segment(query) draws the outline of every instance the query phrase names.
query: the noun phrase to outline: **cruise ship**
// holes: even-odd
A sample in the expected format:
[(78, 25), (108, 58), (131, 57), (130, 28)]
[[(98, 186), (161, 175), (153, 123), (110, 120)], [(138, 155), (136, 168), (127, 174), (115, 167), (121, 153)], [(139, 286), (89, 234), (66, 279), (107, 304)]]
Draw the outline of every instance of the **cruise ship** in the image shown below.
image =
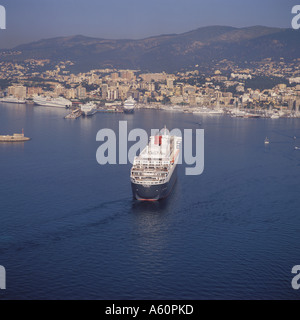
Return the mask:
[(0, 102), (7, 103), (21, 104), (25, 104), (27, 102), (23, 99), (20, 99), (13, 96), (9, 96), (7, 97), (2, 98), (1, 97)]
[(97, 111), (97, 106), (94, 102), (90, 102), (88, 103), (87, 103), (81, 106), (81, 110), (83, 114), (83, 115), (88, 116), (94, 115)]
[(135, 105), (136, 105), (136, 101), (131, 97), (127, 99), (124, 104), (124, 113), (134, 113)]
[(175, 183), (177, 176), (177, 165), (179, 157), (182, 138), (180, 137), (170, 135), (168, 130), (164, 129), (163, 134), (155, 136), (151, 136), (149, 143), (140, 154), (140, 155), (134, 158), (134, 162), (131, 171), (131, 185), (134, 199), (143, 201), (156, 201), (167, 197), (171, 191)]
[(62, 108), (68, 108), (72, 106), (72, 102), (62, 97), (55, 98), (39, 96), (35, 96), (33, 99), (34, 103), (41, 106), (53, 107)]

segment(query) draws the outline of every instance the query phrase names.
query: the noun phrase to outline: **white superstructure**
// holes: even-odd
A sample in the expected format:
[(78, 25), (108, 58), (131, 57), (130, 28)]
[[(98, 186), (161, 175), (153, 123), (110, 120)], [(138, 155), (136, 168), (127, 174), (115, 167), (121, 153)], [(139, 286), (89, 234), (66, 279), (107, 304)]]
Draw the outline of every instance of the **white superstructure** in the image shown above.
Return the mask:
[(125, 101), (124, 106), (124, 112), (127, 113), (133, 113), (136, 105), (136, 101), (131, 97), (130, 97)]
[(34, 103), (41, 106), (53, 107), (64, 108), (68, 108), (72, 106), (72, 102), (62, 97), (54, 98), (50, 97), (36, 96), (33, 99)]
[(94, 102), (90, 102), (88, 103), (87, 103), (81, 106), (81, 110), (83, 114), (83, 115), (88, 116), (95, 114), (97, 111), (97, 106)]
[(135, 157), (131, 173), (131, 183), (150, 185), (168, 183), (178, 162), (180, 150), (180, 146), (182, 139), (181, 137), (173, 136), (169, 135), (168, 129), (164, 129), (164, 134), (150, 137), (150, 142), (143, 150), (138, 157)]

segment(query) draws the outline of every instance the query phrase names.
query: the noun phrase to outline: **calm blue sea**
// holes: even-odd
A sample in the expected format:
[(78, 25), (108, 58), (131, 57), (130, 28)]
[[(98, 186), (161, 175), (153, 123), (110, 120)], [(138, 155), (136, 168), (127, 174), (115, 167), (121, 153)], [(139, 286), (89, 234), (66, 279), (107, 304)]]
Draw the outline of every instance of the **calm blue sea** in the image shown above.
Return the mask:
[[(0, 290), (0, 299), (300, 299), (300, 292), (291, 289), (292, 267), (300, 263), (300, 151), (293, 148), (300, 145), (300, 119), (235, 119), (225, 116), (203, 117), (196, 115), (149, 110), (137, 111), (134, 115), (116, 114), (97, 114), (93, 117), (65, 121), (66, 110), (24, 105), (0, 104), (0, 135), (24, 131), (32, 140), (23, 144), (0, 144), (0, 264), (7, 269), (7, 291)], [(97, 131), (103, 128), (118, 129), (119, 120), (128, 120), (128, 129), (142, 128), (148, 131), (153, 128), (205, 129), (205, 170), (201, 176), (185, 176), (185, 166), (178, 167), (178, 180), (172, 193), (166, 200), (156, 203), (139, 203), (132, 199), (129, 175), (131, 165), (114, 165), (100, 166), (96, 160), (96, 151), (100, 144), (96, 140)], [(266, 135), (270, 140), (270, 146), (263, 145)]]

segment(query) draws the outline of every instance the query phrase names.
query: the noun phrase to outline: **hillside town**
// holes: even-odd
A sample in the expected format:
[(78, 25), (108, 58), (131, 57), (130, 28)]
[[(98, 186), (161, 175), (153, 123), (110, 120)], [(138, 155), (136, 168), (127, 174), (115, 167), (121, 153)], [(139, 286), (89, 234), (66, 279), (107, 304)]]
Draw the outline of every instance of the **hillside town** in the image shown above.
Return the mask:
[(186, 70), (172, 74), (164, 73), (149, 73), (136, 70), (98, 69), (83, 73), (72, 73), (73, 62), (67, 61), (54, 64), (49, 60), (40, 60), (30, 59), (20, 63), (6, 62), (0, 62), (0, 97), (14, 97), (18, 99), (25, 99), (27, 103), (32, 103), (34, 96), (57, 97), (63, 97), (70, 100), (73, 104), (93, 101), (102, 106), (119, 106), (129, 97), (133, 97), (140, 108), (174, 109), (179, 108), (187, 112), (205, 108), (212, 109), (228, 109), (251, 110), (257, 113), (264, 111), (275, 111), (282, 115), (298, 116), (300, 109), (300, 58), (288, 63), (283, 60), (274, 62), (270, 58), (254, 64), (252, 68), (241, 68), (226, 60), (216, 63), (214, 70), (202, 74), (197, 65), (194, 70)]

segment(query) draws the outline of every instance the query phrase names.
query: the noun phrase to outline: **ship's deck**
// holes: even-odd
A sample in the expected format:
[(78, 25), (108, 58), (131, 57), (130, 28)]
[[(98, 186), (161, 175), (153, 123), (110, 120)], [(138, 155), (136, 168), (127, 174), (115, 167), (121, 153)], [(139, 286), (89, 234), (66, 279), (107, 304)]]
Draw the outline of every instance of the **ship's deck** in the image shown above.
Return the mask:
[(149, 144), (145, 148), (134, 160), (133, 166), (131, 170), (131, 178), (133, 182), (149, 184), (162, 183), (168, 180), (169, 176), (173, 171), (174, 163), (177, 163), (177, 157), (179, 153), (179, 143), (182, 138), (166, 135), (162, 135), (160, 136), (151, 136)]

